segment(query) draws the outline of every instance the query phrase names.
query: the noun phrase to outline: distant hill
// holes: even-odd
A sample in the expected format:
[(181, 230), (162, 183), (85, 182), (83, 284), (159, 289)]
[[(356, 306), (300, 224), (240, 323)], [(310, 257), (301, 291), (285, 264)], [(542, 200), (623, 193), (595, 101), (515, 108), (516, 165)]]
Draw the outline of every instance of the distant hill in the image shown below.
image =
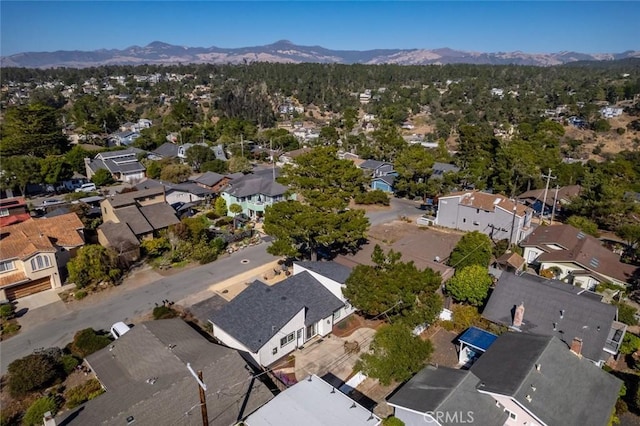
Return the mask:
[(176, 46), (157, 41), (151, 43), (144, 47), (132, 46), (122, 50), (112, 49), (104, 49), (89, 51), (28, 52), (1, 57), (0, 66), (5, 67), (43, 68), (64, 67), (81, 68), (106, 65), (117, 65), (211, 63), (235, 63), (264, 62), (297, 63), (309, 62), (314, 63), (425, 65), (432, 64), (456, 64), (460, 63), (501, 65), (508, 64), (544, 66), (558, 65), (580, 61), (603, 61), (633, 58), (640, 58), (640, 51), (628, 51), (620, 53), (588, 54), (573, 52), (546, 53), (532, 54), (519, 51), (490, 53), (459, 51), (447, 48), (433, 49), (381, 49), (362, 51), (332, 50), (317, 46), (298, 46), (284, 39), (269, 45), (239, 48), (199, 47)]

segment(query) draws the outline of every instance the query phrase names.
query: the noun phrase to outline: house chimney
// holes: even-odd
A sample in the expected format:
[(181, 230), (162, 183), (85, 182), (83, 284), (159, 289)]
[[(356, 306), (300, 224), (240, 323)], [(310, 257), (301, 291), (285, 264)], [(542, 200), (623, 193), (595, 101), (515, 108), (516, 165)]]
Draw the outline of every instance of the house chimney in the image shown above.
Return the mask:
[(583, 344), (583, 342), (581, 338), (575, 337), (572, 342), (570, 350), (575, 354), (581, 357), (581, 352)]
[(524, 302), (520, 302), (522, 303), (516, 307), (514, 315), (513, 324), (514, 327), (520, 327), (523, 323), (524, 312), (525, 310), (524, 306)]

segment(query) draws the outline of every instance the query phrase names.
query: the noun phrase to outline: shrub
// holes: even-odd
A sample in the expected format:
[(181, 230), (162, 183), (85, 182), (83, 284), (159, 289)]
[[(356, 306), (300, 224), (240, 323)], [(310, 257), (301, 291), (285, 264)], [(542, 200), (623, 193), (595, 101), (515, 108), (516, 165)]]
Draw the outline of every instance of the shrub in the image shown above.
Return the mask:
[(79, 290), (74, 293), (74, 297), (76, 300), (80, 300), (86, 297), (88, 294), (87, 292), (83, 290)]
[(153, 316), (154, 320), (165, 319), (174, 318), (178, 315), (177, 312), (169, 307), (165, 306), (158, 306), (153, 309)]
[(618, 319), (619, 321), (631, 326), (639, 324), (635, 316), (636, 312), (637, 314), (637, 309), (630, 305), (620, 302), (615, 304), (618, 308)]
[(396, 417), (392, 416), (385, 418), (382, 422), (382, 426), (404, 426), (405, 424), (404, 422)]
[(480, 319), (480, 315), (477, 308), (473, 306), (459, 305), (453, 308), (453, 323), (454, 329), (460, 331), (465, 330), (476, 323)]
[[(205, 214), (206, 217), (211, 220), (215, 220), (221, 217), (217, 212), (213, 211), (207, 211)], [(223, 199), (222, 199), (223, 201), (225, 200)], [(226, 208), (225, 209), (226, 211)]]
[(388, 206), (390, 203), (390, 199), (388, 194), (381, 190), (372, 190), (374, 191), (369, 191), (358, 194), (353, 198), (356, 204), (370, 205), (374, 204), (378, 204)]
[(13, 322), (7, 322), (1, 325), (1, 333), (3, 336), (7, 336), (15, 333), (20, 330), (21, 326), (16, 322), (11, 321)]
[(58, 409), (58, 403), (54, 397), (49, 396), (40, 398), (33, 403), (27, 410), (22, 420), (22, 425), (34, 426), (43, 424), (43, 417), (46, 412), (51, 412), (52, 415), (55, 415)]
[(31, 392), (45, 388), (63, 376), (62, 367), (60, 362), (60, 358), (48, 353), (35, 353), (14, 361), (8, 367), (8, 388), (11, 395), (16, 397), (23, 396)]
[(12, 303), (8, 303), (0, 306), (0, 316), (3, 320), (7, 320), (12, 319), (15, 313), (15, 307)]
[(96, 186), (101, 186), (108, 185), (114, 183), (114, 180), (110, 172), (106, 169), (98, 169), (92, 177), (90, 181), (96, 184)]
[(171, 249), (171, 245), (167, 237), (161, 237), (159, 238), (155, 238), (148, 240), (144, 240), (141, 244), (142, 252), (146, 255), (152, 257), (158, 257), (162, 256), (162, 254)]
[(626, 131), (626, 129), (624, 128), (618, 128), (617, 127), (616, 132), (619, 135), (623, 135)]
[(91, 328), (87, 328), (76, 333), (70, 348), (72, 354), (80, 358), (84, 358), (89, 355), (105, 347), (111, 343), (111, 339), (107, 336), (103, 334), (99, 334)]
[(80, 363), (80, 361), (75, 357), (71, 355), (64, 355), (61, 357), (61, 361), (62, 367), (66, 375), (70, 375)]
[(80, 385), (67, 390), (64, 395), (67, 408), (71, 409), (76, 407), (83, 403), (96, 397), (104, 392), (104, 390), (98, 380), (94, 378)]
[(214, 224), (217, 227), (222, 227), (228, 225), (229, 225), (233, 222), (233, 218), (228, 216), (224, 216), (217, 220)]

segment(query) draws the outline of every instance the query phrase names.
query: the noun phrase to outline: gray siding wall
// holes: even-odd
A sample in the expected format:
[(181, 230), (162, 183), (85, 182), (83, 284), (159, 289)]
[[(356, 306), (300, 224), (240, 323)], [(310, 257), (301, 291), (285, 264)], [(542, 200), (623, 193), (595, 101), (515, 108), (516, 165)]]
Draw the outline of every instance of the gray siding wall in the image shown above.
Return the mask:
[(523, 217), (516, 216), (514, 224), (513, 219), (513, 213), (497, 207), (492, 213), (484, 210), (458, 204), (460, 198), (448, 198), (439, 200), (437, 219), (437, 224), (441, 226), (468, 231), (478, 231), (487, 235), (491, 236), (494, 241), (505, 239), (509, 239), (513, 222), (514, 228), (512, 243), (517, 243), (532, 231), (530, 230), (523, 231), (524, 222), (530, 222), (530, 215)]

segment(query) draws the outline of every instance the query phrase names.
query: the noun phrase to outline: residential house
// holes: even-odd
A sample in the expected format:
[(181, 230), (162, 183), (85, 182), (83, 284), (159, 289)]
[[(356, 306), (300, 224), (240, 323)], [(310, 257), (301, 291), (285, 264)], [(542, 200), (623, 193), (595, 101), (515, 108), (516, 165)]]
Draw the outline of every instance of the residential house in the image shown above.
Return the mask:
[(297, 349), (316, 336), (325, 336), (330, 333), (335, 322), (344, 316), (335, 313), (344, 312), (345, 304), (309, 272), (303, 271), (271, 286), (257, 280), (244, 289), (241, 293), (213, 314), (208, 321), (212, 324), (212, 333), (215, 338), (230, 347), (247, 352), (262, 366), (268, 366)]
[[(521, 194), (516, 197), (519, 201), (530, 207), (534, 210), (534, 214), (542, 214), (548, 217), (553, 211), (555, 215), (562, 215), (564, 207), (571, 203), (572, 199), (579, 196), (582, 187), (578, 185), (571, 185), (569, 186), (559, 187), (556, 189), (550, 189), (546, 191), (543, 189), (539, 189), (527, 191)], [(553, 208), (555, 200), (555, 212)], [(544, 212), (542, 209), (544, 203)], [(545, 191), (546, 193), (546, 201), (545, 198)]]
[(79, 188), (84, 184), (90, 181), (84, 176), (77, 172), (74, 172), (70, 179), (64, 180), (62, 182), (62, 187), (69, 191), (73, 191), (78, 188)]
[(253, 219), (259, 219), (263, 217), (266, 207), (270, 206), (279, 201), (284, 201), (293, 197), (288, 198), (285, 194), (289, 188), (276, 182), (274, 176), (278, 174), (271, 169), (266, 169), (249, 174), (230, 181), (220, 192), (220, 196), (225, 199), (228, 211), (228, 215), (233, 216), (229, 209), (232, 204), (239, 204), (242, 208), (242, 213)]
[(395, 179), (398, 174), (394, 169), (391, 163), (374, 160), (367, 160), (362, 163), (359, 166), (370, 179), (370, 183), (371, 189), (375, 190), (378, 189), (387, 192), (393, 192), (393, 184)]
[(569, 346), (554, 336), (507, 332), (498, 337), (485, 354), (478, 359), (469, 371), (481, 381), (476, 388), (479, 393), (490, 396), (494, 399), (497, 407), (503, 409), (509, 416), (504, 425), (533, 425), (600, 426), (608, 424), (615, 407), (622, 384), (621, 380), (595, 366), (581, 355), (579, 342), (571, 342)]
[(568, 347), (575, 337), (582, 340), (582, 355), (599, 366), (617, 354), (627, 326), (617, 320), (618, 311), (616, 306), (602, 302), (602, 296), (562, 282), (546, 279), (529, 274), (517, 275), (503, 271), (482, 313), (483, 317), (495, 323), (506, 326), (515, 331), (556, 337)]
[(492, 194), (476, 191), (466, 191), (453, 193), (439, 198), (437, 215), (435, 223), (440, 226), (467, 231), (478, 231), (487, 235), (495, 241), (505, 239), (509, 240), (512, 244), (516, 244), (532, 232), (533, 228), (531, 223), (533, 210), (521, 204), (515, 202), (499, 194)]
[(238, 173), (222, 175), (214, 172), (207, 171), (199, 176), (194, 178), (192, 176), (191, 181), (204, 188), (208, 189), (217, 194), (223, 188), (234, 179), (237, 179), (245, 175), (242, 173)]
[(145, 151), (132, 148), (122, 150), (99, 153), (94, 159), (85, 158), (87, 177), (90, 180), (99, 169), (105, 169), (109, 171), (115, 180), (128, 183), (134, 183), (145, 178), (145, 167), (138, 161), (137, 156)]
[(429, 179), (443, 179), (444, 175), (448, 173), (457, 173), (460, 171), (459, 167), (452, 164), (437, 162), (435, 162), (432, 167), (432, 173)]
[(126, 131), (116, 132), (109, 135), (109, 141), (116, 146), (128, 146), (132, 144), (135, 140), (141, 136), (137, 131), (132, 131), (128, 130)]
[(514, 273), (518, 273), (523, 272), (526, 266), (526, 261), (522, 256), (517, 253), (508, 251), (503, 254), (496, 259), (493, 266), (502, 271), (506, 271)]
[(247, 426), (298, 425), (313, 426), (338, 425), (361, 426), (376, 426), (381, 424), (380, 418), (321, 378), (315, 375), (311, 375), (306, 379), (299, 382), (280, 393), (270, 401), (258, 409), (243, 422)]
[(274, 397), (259, 376), (255, 377), (259, 370), (238, 351), (209, 342), (181, 319), (165, 319), (138, 324), (108, 346), (86, 358), (86, 362), (94, 372), (106, 392), (74, 409), (66, 411), (56, 418), (57, 425), (202, 425), (199, 391), (199, 385), (191, 371), (202, 372), (202, 381), (206, 388), (206, 409), (211, 425), (232, 426)]
[(601, 116), (605, 118), (614, 118), (622, 115), (623, 111), (623, 108), (619, 107), (607, 106), (602, 108), (601, 108), (599, 112), (600, 112)]
[(307, 272), (317, 280), (336, 297), (342, 301), (345, 306), (340, 310), (334, 312), (334, 322), (338, 322), (341, 318), (343, 319), (352, 314), (356, 309), (349, 302), (344, 295), (344, 290), (346, 281), (351, 274), (352, 268), (333, 261), (298, 261), (293, 263), (293, 274), (296, 275), (303, 272)]
[(178, 203), (193, 203), (194, 205), (202, 203), (213, 198), (214, 192), (211, 190), (198, 185), (194, 182), (189, 181), (177, 184), (151, 179), (147, 179), (135, 185), (134, 188), (138, 190), (142, 190), (154, 188), (164, 188), (165, 198), (166, 202), (171, 205)]
[(148, 158), (153, 160), (172, 159), (178, 157), (179, 145), (171, 142), (165, 142), (157, 148), (150, 153), (149, 152)]
[[(174, 210), (166, 201), (163, 187), (157, 187), (148, 189), (128, 192), (104, 199), (100, 204), (103, 218), (103, 224), (99, 226), (97, 232), (100, 245), (113, 248), (126, 260), (136, 260), (139, 256), (138, 241), (153, 238), (161, 230), (180, 222), (176, 216)], [(134, 242), (132, 235), (136, 237)]]
[(11, 198), (0, 199), (0, 227), (4, 227), (10, 225), (23, 222), (31, 218), (30, 214), (28, 211), (26, 201), (21, 197), (13, 197)]
[(281, 164), (292, 164), (297, 157), (304, 154), (308, 153), (312, 151), (312, 149), (307, 147), (303, 147), (305, 148), (302, 148), (287, 152), (283, 154), (279, 157), (278, 162)]
[(638, 268), (636, 266), (620, 262), (620, 256), (607, 249), (598, 239), (564, 223), (563, 225), (543, 226), (539, 227), (520, 244), (524, 249), (524, 257), (529, 264), (541, 270), (549, 270), (553, 272), (556, 278), (586, 289), (593, 290), (598, 284), (607, 282), (626, 287), (630, 284)]
[(403, 421), (406, 426), (445, 426), (451, 424), (471, 424), (499, 426), (504, 424), (509, 416), (503, 409), (496, 405), (495, 400), (489, 395), (478, 392), (481, 380), (470, 371), (430, 365), (423, 369), (393, 392), (387, 399), (387, 403), (394, 409), (394, 416)]
[(78, 248), (84, 245), (83, 224), (75, 213), (71, 213), (51, 218), (35, 219), (31, 218), (23, 222), (1, 227), (0, 236), (0, 300), (13, 300), (42, 291), (61, 287), (63, 280), (61, 276), (67, 263), (76, 253)]

